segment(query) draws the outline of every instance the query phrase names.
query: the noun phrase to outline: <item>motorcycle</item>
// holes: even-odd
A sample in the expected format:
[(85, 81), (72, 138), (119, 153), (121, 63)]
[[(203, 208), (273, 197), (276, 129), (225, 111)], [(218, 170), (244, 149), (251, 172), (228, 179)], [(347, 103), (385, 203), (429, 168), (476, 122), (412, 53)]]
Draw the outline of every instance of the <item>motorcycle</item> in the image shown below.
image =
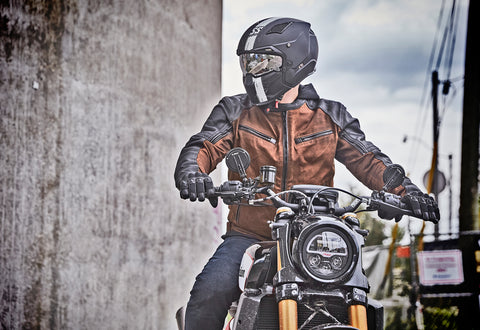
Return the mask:
[[(215, 188), (215, 196), (220, 197), (226, 205), (246, 203), (250, 205), (260, 205), (269, 201), (277, 208), (276, 215), (269, 224), (272, 232), (272, 241), (257, 242), (246, 250), (241, 263), (239, 274), (239, 286), (242, 292), (238, 301), (233, 303), (230, 309), (231, 319), (227, 322), (225, 330), (263, 329), (278, 329), (283, 330), (310, 329), (314, 330), (327, 329), (383, 329), (383, 306), (377, 301), (367, 297), (369, 284), (362, 266), (362, 250), (368, 231), (361, 228), (356, 213), (367, 211), (379, 211), (384, 218), (399, 221), (403, 215), (414, 216), (413, 212), (401, 202), (401, 197), (387, 192), (401, 184), (405, 176), (404, 168), (395, 164), (388, 166), (383, 177), (385, 185), (381, 191), (373, 191), (370, 196), (358, 196), (338, 188), (314, 185), (295, 185), (289, 190), (276, 193), (272, 190), (275, 179), (276, 169), (272, 166), (262, 166), (258, 178), (247, 178), (246, 171), (250, 162), (249, 154), (243, 149), (234, 147), (226, 156), (225, 161), (230, 170), (239, 173), (242, 181), (227, 181)], [(349, 194), (354, 199), (349, 205), (342, 207), (338, 204), (339, 193)], [(178, 329), (183, 329), (182, 312), (181, 308), (177, 313)]]

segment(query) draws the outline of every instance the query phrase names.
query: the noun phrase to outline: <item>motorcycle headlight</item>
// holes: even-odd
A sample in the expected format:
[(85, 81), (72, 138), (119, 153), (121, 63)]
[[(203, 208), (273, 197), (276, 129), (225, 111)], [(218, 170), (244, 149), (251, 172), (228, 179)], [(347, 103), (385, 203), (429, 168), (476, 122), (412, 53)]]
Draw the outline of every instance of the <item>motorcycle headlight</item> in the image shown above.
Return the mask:
[(356, 241), (349, 228), (344, 224), (334, 220), (325, 220), (320, 222), (316, 222), (305, 227), (299, 235), (295, 253), (300, 267), (306, 275), (320, 282), (330, 283), (344, 281), (349, 278), (355, 267), (358, 259), (359, 251)]

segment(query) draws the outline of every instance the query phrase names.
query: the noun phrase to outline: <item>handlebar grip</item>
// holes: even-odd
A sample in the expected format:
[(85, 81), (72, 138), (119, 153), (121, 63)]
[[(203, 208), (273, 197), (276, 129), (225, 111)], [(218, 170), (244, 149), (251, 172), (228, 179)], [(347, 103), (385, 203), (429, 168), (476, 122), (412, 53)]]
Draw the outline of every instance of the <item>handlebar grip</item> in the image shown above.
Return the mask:
[(373, 192), (371, 199), (371, 206), (375, 209), (382, 213), (382, 217), (386, 219), (391, 219), (400, 217), (404, 215), (415, 217), (417, 217), (407, 204), (401, 201), (401, 196), (395, 195), (390, 193), (382, 192)]
[(219, 186), (215, 187), (214, 186), (215, 196), (220, 197), (221, 197), (226, 194), (231, 196), (231, 193), (239, 192), (243, 186), (241, 182), (236, 180), (231, 180), (223, 183)]

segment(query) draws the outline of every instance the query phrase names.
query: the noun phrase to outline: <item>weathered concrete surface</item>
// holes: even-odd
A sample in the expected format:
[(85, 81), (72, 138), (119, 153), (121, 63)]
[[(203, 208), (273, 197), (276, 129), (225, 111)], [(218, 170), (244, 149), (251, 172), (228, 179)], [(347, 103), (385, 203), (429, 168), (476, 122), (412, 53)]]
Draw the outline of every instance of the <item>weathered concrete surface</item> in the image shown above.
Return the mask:
[(0, 329), (175, 329), (175, 309), (186, 302), (193, 280), (219, 240), (220, 217), (209, 205), (180, 200), (173, 181), (173, 172), (178, 153), (191, 134), (199, 130), (204, 119), (220, 95), (221, 45), (221, 0), (60, 1), (1, 1), (0, 13)]

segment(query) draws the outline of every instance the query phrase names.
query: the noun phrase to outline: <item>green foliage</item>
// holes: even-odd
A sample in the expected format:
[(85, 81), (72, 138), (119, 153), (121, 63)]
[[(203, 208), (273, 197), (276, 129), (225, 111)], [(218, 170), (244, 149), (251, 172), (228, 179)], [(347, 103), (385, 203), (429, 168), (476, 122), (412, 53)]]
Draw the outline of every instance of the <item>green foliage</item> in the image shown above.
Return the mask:
[(457, 323), (456, 321), (458, 316), (459, 310), (457, 306), (452, 306), (444, 308), (440, 307), (428, 307), (424, 308), (423, 314), (424, 320), (425, 330), (450, 329), (458, 329)]
[(402, 320), (402, 307), (395, 307), (388, 311), (386, 311), (385, 330), (416, 330), (417, 328), (416, 324), (415, 324), (414, 320)]
[[(369, 230), (369, 234), (367, 237), (365, 244), (366, 246), (377, 245), (385, 245), (384, 241), (388, 238), (392, 238), (392, 230), (395, 222), (389, 222), (385, 220), (378, 219), (374, 217), (375, 213), (363, 212), (358, 214), (359, 219), (361, 224), (361, 228)], [(396, 244), (402, 239), (405, 234), (405, 229), (399, 226), (397, 230)]]
[(365, 244), (367, 246), (378, 245), (382, 245), (384, 240), (388, 237), (385, 232), (385, 228), (386, 224), (382, 221), (378, 220), (373, 217), (371, 213), (364, 212), (359, 214), (359, 219), (361, 224), (361, 228), (369, 230), (369, 234), (367, 237)]

